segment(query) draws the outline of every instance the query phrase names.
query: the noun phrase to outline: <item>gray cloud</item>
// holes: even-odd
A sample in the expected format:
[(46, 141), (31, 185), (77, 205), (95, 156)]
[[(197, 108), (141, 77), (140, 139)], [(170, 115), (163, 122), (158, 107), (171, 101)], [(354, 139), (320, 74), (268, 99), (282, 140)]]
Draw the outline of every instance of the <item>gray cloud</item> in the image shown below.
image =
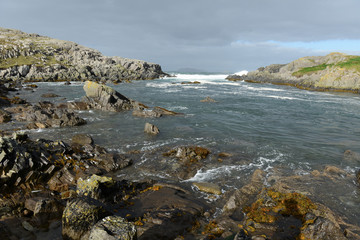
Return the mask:
[(184, 67), (192, 67), (212, 71), (236, 71), (244, 69), (252, 69), (272, 63), (288, 62), (296, 58), (306, 55), (327, 54), (324, 52), (308, 49), (282, 47), (269, 41), (289, 42), (294, 41), (318, 41), (330, 39), (355, 39), (360, 40), (359, 15), (360, 4), (359, 0), (319, 0), (315, 1), (305, 0), (301, 1), (289, 0), (186, 0), (180, 1), (158, 0), (137, 0), (131, 1), (109, 0), (64, 0), (60, 1), (38, 0), (3, 0), (0, 4), (0, 21), (3, 27), (20, 29), (26, 32), (34, 32), (56, 38), (73, 41), (99, 50), (107, 55), (117, 55), (132, 58), (137, 58), (159, 63), (167, 70), (174, 70)]

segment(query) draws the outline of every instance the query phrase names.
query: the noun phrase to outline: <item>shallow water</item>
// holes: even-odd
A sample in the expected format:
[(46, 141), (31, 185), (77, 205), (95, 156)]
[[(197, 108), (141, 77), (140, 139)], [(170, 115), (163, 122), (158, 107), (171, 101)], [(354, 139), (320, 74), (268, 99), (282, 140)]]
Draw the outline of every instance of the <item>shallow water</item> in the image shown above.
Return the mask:
[[(126, 170), (121, 174), (127, 174), (136, 180), (148, 175), (154, 178), (167, 178), (166, 170), (170, 163), (152, 150), (165, 149), (181, 145), (199, 145), (210, 149), (213, 155), (206, 160), (206, 165), (189, 181), (208, 181), (220, 184), (224, 191), (244, 185), (246, 179), (257, 167), (266, 171), (270, 174), (276, 169), (286, 174), (308, 175), (312, 170), (321, 170), (327, 165), (335, 165), (353, 175), (360, 166), (359, 162), (343, 161), (343, 152), (348, 149), (360, 153), (359, 137), (360, 133), (360, 96), (355, 94), (339, 94), (307, 91), (285, 86), (226, 81), (224, 75), (179, 75), (178, 77), (148, 81), (136, 81), (132, 83), (111, 85), (118, 91), (126, 96), (150, 106), (159, 106), (186, 114), (182, 116), (163, 117), (156, 119), (148, 119), (133, 117), (130, 112), (108, 113), (94, 110), (81, 112), (81, 116), (87, 120), (88, 124), (84, 126), (71, 128), (36, 130), (31, 131), (31, 137), (36, 138), (58, 139), (69, 140), (74, 133), (88, 133), (92, 135), (96, 143), (114, 151), (124, 153), (133, 150), (145, 151), (135, 162), (132, 168)], [(320, 187), (323, 201), (359, 225), (359, 190), (354, 181), (347, 179), (342, 187), (329, 184)], [(78, 100), (84, 95), (81, 82), (65, 86), (61, 83), (38, 83), (38, 87), (34, 92), (22, 90), (20, 94), (31, 102), (46, 100), (59, 102)], [(161, 132), (158, 136), (147, 136), (143, 131), (145, 122), (150, 122), (158, 126)], [(220, 163), (215, 155), (220, 152), (227, 152), (234, 155)], [(58, 94), (61, 98), (49, 99), (41, 99), (41, 94), (50, 92)], [(199, 101), (208, 96), (215, 99), (217, 103), (204, 103)], [(198, 81), (202, 84), (180, 84), (187, 81)]]

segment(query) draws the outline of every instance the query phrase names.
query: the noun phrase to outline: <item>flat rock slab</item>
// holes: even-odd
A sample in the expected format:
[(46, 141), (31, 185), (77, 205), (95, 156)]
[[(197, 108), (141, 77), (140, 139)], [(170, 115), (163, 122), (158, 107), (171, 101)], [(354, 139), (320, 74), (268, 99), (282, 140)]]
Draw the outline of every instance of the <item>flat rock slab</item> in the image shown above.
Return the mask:
[(201, 182), (196, 182), (192, 184), (200, 190), (200, 191), (213, 194), (220, 195), (222, 194), (221, 189), (219, 186), (213, 183)]

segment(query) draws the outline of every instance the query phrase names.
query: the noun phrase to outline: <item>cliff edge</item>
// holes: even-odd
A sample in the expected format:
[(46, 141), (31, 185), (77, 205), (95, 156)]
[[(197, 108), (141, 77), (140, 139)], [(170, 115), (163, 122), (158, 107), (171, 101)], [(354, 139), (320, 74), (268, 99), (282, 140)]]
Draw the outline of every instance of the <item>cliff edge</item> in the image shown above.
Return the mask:
[(119, 82), (125, 80), (142, 80), (160, 78), (168, 75), (162, 71), (160, 65), (139, 60), (130, 59), (119, 57), (111, 57), (103, 56), (99, 51), (79, 45), (73, 42), (55, 39), (35, 34), (29, 34), (16, 30), (0, 28), (0, 79), (5, 80), (51, 81), (72, 80), (70, 81), (97, 80)]
[(233, 75), (228, 76), (227, 79), (233, 81), (243, 81), (261, 83), (269, 83), (283, 85), (288, 85), (308, 90), (329, 91), (360, 92), (360, 56), (349, 55), (334, 52), (324, 56), (318, 56), (304, 57), (287, 64), (274, 64), (264, 67), (262, 67), (243, 76)]

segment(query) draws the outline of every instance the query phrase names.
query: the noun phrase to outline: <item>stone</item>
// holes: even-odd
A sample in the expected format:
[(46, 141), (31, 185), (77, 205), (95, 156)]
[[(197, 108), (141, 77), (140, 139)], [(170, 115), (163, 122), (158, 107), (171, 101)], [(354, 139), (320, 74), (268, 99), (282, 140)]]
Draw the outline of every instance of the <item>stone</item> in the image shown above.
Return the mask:
[(9, 113), (5, 111), (0, 109), (0, 123), (6, 123), (10, 121), (11, 121), (11, 117), (10, 113)]
[(358, 170), (356, 174), (356, 176), (358, 184), (360, 184), (360, 170)]
[(110, 215), (105, 209), (102, 203), (94, 199), (88, 198), (76, 198), (68, 201), (62, 215), (62, 235), (64, 239), (78, 240), (81, 239), (88, 239), (89, 234), (92, 227), (94, 225), (100, 220), (106, 216)]
[(136, 239), (136, 235), (137, 233), (135, 225), (132, 223), (127, 222), (127, 221), (119, 216), (109, 216), (102, 219), (93, 226), (90, 232), (89, 239), (90, 240), (131, 240)]
[(149, 134), (156, 135), (160, 133), (160, 130), (154, 125), (149, 123), (145, 123), (145, 125), (144, 132)]
[(116, 171), (122, 169), (131, 165), (132, 164), (132, 160), (131, 159), (124, 156), (118, 154), (108, 153), (103, 153), (96, 157), (97, 162), (98, 160), (98, 165), (103, 168), (108, 172), (112, 171)]
[(89, 134), (77, 134), (72, 137), (72, 144), (77, 144), (81, 146), (86, 145), (93, 145), (94, 143), (94, 142), (92, 138)]
[(63, 208), (57, 200), (49, 198), (37, 197), (33, 197), (35, 198), (26, 199), (25, 204), (25, 208), (33, 212), (34, 216), (41, 214), (45, 214), (48, 216), (53, 218), (60, 217), (62, 213), (63, 209)]
[(134, 109), (136, 110), (133, 110), (132, 115), (137, 117), (152, 118), (158, 118), (162, 116), (163, 115), (159, 112), (152, 110), (146, 109), (142, 110), (138, 109)]
[(200, 102), (209, 102), (213, 103), (217, 102), (217, 101), (213, 99), (208, 96), (204, 99), (200, 100)]
[(59, 95), (52, 93), (45, 93), (47, 94), (42, 94), (41, 97), (46, 98), (50, 98), (61, 97)]
[(76, 192), (77, 192), (79, 196), (83, 196), (90, 197), (94, 199), (98, 199), (98, 200), (106, 197), (107, 193), (111, 192), (112, 188), (115, 184), (115, 182), (112, 178), (103, 176), (99, 176), (94, 174), (90, 178), (83, 180), (80, 177), (77, 182), (77, 188)]
[(50, 179), (47, 183), (49, 187), (50, 190), (59, 192), (63, 192), (68, 190), (70, 186), (75, 184), (75, 176), (68, 171), (67, 167), (63, 167), (63, 168), (55, 173)]
[(222, 193), (221, 189), (217, 184), (204, 182), (194, 182), (193, 185), (199, 190), (203, 192), (212, 194), (221, 195)]
[(98, 109), (106, 111), (112, 111), (117, 112), (125, 110), (129, 110), (134, 108), (135, 101), (132, 100), (122, 95), (110, 87), (105, 85), (90, 81), (86, 81), (83, 88), (86, 94), (86, 96), (83, 101), (87, 103), (93, 108)]

